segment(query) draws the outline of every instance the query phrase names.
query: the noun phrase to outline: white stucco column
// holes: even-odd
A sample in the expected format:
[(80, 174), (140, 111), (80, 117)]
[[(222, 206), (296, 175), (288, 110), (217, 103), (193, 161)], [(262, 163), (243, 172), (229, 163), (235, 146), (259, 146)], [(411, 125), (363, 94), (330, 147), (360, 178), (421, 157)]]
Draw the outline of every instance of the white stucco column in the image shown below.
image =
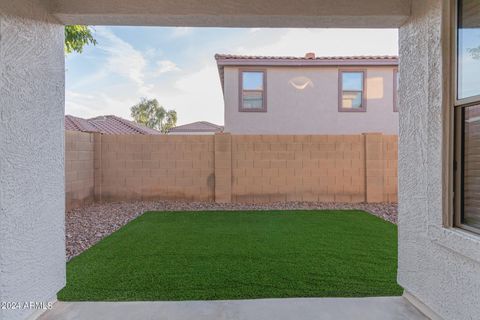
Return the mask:
[(450, 76), (443, 59), (449, 55), (443, 44), (448, 48), (449, 37), (442, 35), (442, 22), (442, 5), (446, 5), (449, 1), (435, 0), (414, 0), (412, 4), (412, 15), (408, 22), (400, 29), (400, 132), (399, 155), (399, 258), (398, 281), (415, 300), (444, 319), (477, 319), (480, 315), (480, 239), (454, 228), (444, 228), (442, 219), (443, 209), (443, 193), (442, 186), (445, 181), (445, 177), (442, 171), (442, 156), (449, 143), (443, 139), (444, 118), (442, 113), (445, 108), (449, 108), (443, 89), (449, 84), (445, 81)]
[[(33, 302), (46, 302), (55, 298), (56, 294), (65, 284), (64, 197), (64, 74), (63, 28), (42, 6), (40, 0), (0, 0), (0, 301), (16, 303)], [(23, 307), (19, 310), (0, 310), (0, 319), (23, 319), (36, 311)]]

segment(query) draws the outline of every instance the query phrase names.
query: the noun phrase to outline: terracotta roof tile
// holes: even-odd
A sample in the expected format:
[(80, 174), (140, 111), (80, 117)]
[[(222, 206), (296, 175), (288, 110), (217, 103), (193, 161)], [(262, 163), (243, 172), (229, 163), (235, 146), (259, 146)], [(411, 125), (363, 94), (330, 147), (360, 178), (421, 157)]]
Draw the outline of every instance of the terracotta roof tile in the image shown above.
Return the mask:
[(65, 129), (68, 130), (72, 131), (93, 132), (99, 132), (99, 130), (89, 123), (87, 119), (76, 117), (70, 115), (66, 115), (65, 118)]
[(215, 57), (216, 60), (265, 60), (269, 61), (273, 60), (280, 61), (292, 61), (290, 60), (302, 61), (354, 61), (379, 60), (390, 60), (393, 62), (398, 62), (398, 56), (380, 55), (382, 56), (323, 56), (319, 57), (297, 56), (268, 56), (252, 55), (254, 56), (246, 55), (220, 54), (216, 54)]
[(162, 134), (161, 132), (147, 127), (143, 125), (113, 115), (101, 116), (89, 119), (84, 119), (67, 115), (65, 117), (65, 129), (69, 130), (87, 132), (98, 132), (104, 134), (134, 134), (153, 135)]

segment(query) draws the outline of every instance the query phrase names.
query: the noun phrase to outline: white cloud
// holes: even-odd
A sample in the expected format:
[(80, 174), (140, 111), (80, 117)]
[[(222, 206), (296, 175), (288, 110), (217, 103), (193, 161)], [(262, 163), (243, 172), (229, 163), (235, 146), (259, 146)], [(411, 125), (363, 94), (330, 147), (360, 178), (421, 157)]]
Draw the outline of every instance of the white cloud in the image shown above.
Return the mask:
[(95, 99), (95, 96), (91, 94), (86, 94), (75, 92), (70, 90), (66, 90), (66, 97), (68, 97), (70, 99), (74, 99), (78, 98), (83, 99), (91, 99), (89, 100)]
[(70, 90), (66, 91), (66, 114), (68, 114), (85, 118), (89, 118), (101, 115), (117, 115), (126, 118), (130, 118), (130, 107), (139, 101), (136, 96), (129, 96), (129, 84), (121, 88), (106, 88), (98, 92), (87, 94), (76, 92)]
[(95, 116), (95, 105), (97, 104), (98, 98), (95, 94), (85, 94), (77, 92), (70, 90), (66, 90), (65, 95), (66, 110), (66, 114), (68, 114), (83, 117), (91, 117)]
[(143, 54), (128, 43), (115, 35), (115, 34), (106, 27), (98, 27), (96, 31), (96, 35), (99, 36), (99, 48), (108, 54), (106, 61), (106, 68), (108, 72), (117, 74), (130, 80), (136, 84), (141, 92), (147, 94), (151, 88), (151, 86), (145, 84), (145, 69), (147, 65), (147, 61)]
[(286, 29), (282, 30), (274, 29), (261, 29), (251, 34), (251, 40), (258, 44), (254, 45), (244, 44), (233, 49), (237, 54), (260, 55), (285, 55), (302, 56), (307, 52), (315, 52), (317, 56), (365, 55), (394, 55), (398, 54), (398, 31), (393, 29)]
[[(156, 75), (148, 70), (148, 55), (156, 55), (153, 50), (142, 52), (136, 49), (130, 44), (114, 34), (109, 27), (97, 27), (96, 34), (99, 45), (94, 48), (102, 55), (96, 57), (102, 61), (101, 67), (91, 74), (77, 79), (71, 78), (67, 72), (66, 113), (88, 118), (100, 115), (115, 114), (130, 119), (129, 107), (138, 102), (140, 97), (153, 97), (154, 83), (150, 77)], [(97, 85), (101, 80), (102, 86)], [(166, 65), (171, 68), (171, 65)]]
[[(201, 120), (210, 121), (219, 124), (223, 124), (223, 100), (217, 67), (211, 63), (202, 66), (200, 70), (193, 70), (188, 73), (180, 75), (167, 84), (163, 85), (152, 86), (150, 93), (159, 100), (160, 104), (166, 108), (176, 110), (178, 115), (178, 125)], [(142, 95), (138, 90), (132, 89), (131, 83), (126, 82), (116, 86), (100, 88), (94, 92), (85, 94), (68, 90), (66, 100), (66, 113), (83, 117), (92, 117), (100, 115), (114, 114), (129, 119), (130, 115), (130, 107), (135, 104)]]
[(148, 48), (144, 51), (144, 57), (147, 59), (155, 59), (155, 57), (162, 55), (162, 50), (159, 48), (150, 48), (152, 47)]
[(83, 87), (89, 87), (93, 84), (96, 83), (108, 77), (109, 71), (104, 68), (102, 68), (93, 73), (78, 79), (72, 79), (69, 77), (69, 73), (68, 69), (66, 72), (66, 76), (67, 80), (71, 80), (73, 82), (70, 88), (75, 89), (79, 89)]
[(175, 27), (172, 32), (171, 35), (172, 38), (175, 38), (182, 37), (190, 35), (193, 31), (193, 28), (191, 27)]
[(180, 71), (180, 68), (173, 62), (169, 60), (161, 60), (157, 62), (158, 70), (157, 69), (157, 74), (160, 74), (175, 71)]
[(202, 120), (210, 121), (219, 124), (223, 124), (224, 120), (223, 115), (223, 98), (217, 69), (215, 63), (208, 63), (199, 69), (181, 77), (173, 85), (173, 90), (159, 92), (159, 97), (161, 97), (161, 103), (176, 110), (178, 114), (179, 124)]

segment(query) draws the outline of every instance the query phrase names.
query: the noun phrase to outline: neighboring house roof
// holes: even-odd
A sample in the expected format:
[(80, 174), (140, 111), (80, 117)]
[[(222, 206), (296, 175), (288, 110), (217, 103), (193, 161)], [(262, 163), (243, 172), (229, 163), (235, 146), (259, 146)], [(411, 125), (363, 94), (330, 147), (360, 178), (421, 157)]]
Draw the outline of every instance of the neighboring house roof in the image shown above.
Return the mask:
[(89, 119), (84, 119), (77, 117), (66, 115), (65, 118), (65, 129), (67, 130), (87, 132), (98, 132), (104, 134), (134, 134), (153, 135), (162, 134), (161, 132), (147, 127), (143, 125), (113, 115), (101, 116)]
[(197, 121), (199, 122), (195, 122), (183, 125), (177, 126), (169, 130), (169, 132), (211, 132), (215, 133), (223, 131), (224, 127), (205, 121)]
[(66, 115), (65, 118), (65, 129), (68, 130), (72, 131), (93, 132), (99, 132), (99, 130), (95, 127), (89, 123), (87, 119), (76, 117), (70, 115)]
[(332, 56), (316, 57), (314, 53), (307, 53), (304, 57), (288, 56), (252, 56), (242, 55), (216, 54), (215, 57), (218, 65), (245, 65), (249, 66), (253, 65), (268, 66), (331, 66), (358, 65), (362, 66), (367, 65), (398, 65), (398, 56)]
[(304, 57), (286, 56), (250, 56), (242, 55), (220, 54), (215, 55), (219, 72), (222, 88), (224, 84), (224, 66), (255, 66), (259, 67), (286, 66), (372, 66), (398, 66), (398, 56), (336, 56), (316, 57), (314, 53), (307, 53)]

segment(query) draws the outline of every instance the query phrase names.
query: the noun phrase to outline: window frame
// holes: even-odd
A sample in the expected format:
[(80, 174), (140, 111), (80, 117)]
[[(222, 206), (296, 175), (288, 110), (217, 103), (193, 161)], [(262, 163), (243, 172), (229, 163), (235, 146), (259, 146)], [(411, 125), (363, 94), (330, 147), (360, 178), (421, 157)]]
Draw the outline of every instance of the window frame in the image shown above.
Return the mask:
[(453, 160), (451, 164), (453, 188), (453, 211), (447, 222), (447, 226), (451, 226), (480, 235), (480, 228), (472, 227), (461, 222), (464, 214), (464, 173), (465, 125), (465, 110), (470, 107), (480, 106), (480, 95), (459, 99), (459, 79), (458, 75), (459, 51), (458, 35), (459, 29), (459, 0), (451, 0), (451, 37), (452, 41), (451, 50), (451, 70), (453, 74), (451, 86), (451, 93), (453, 97), (450, 109), (449, 113), (453, 121), (451, 122), (453, 126), (452, 134), (453, 144)]
[[(363, 68), (339, 68), (338, 75), (338, 112), (367, 112), (367, 100), (366, 96), (367, 88), (367, 80), (366, 82), (367, 74), (367, 69)], [(343, 105), (343, 73), (362, 73), (363, 82), (362, 85), (362, 108), (344, 108)], [(359, 90), (354, 92), (360, 92)]]
[[(263, 68), (239, 68), (238, 72), (239, 74), (239, 101), (238, 112), (267, 112), (267, 69)], [(255, 72), (263, 74), (263, 90), (243, 90), (243, 74), (246, 72)], [(245, 91), (252, 92), (262, 92), (262, 108), (244, 108), (243, 99), (243, 94)]]
[(394, 68), (393, 71), (393, 112), (399, 112), (398, 103), (399, 102), (398, 95), (398, 80), (399, 82), (398, 75), (398, 68)]

